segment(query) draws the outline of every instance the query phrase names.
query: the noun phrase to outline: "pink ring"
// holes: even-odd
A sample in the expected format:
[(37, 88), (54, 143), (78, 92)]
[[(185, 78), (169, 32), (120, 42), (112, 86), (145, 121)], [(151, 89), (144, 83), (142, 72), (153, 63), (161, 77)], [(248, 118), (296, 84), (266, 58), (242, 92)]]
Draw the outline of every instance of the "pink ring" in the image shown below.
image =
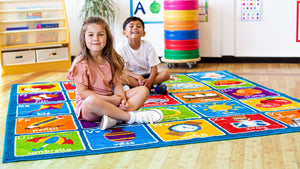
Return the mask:
[(198, 0), (168, 0), (170, 1), (166, 0), (164, 2), (164, 9), (167, 10), (196, 10), (200, 7), (199, 6)]

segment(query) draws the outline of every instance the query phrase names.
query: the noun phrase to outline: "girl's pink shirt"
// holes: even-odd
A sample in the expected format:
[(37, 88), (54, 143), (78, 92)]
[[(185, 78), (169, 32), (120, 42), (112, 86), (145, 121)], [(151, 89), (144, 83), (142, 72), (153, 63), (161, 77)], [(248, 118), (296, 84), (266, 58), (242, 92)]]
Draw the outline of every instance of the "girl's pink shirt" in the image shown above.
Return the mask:
[[(111, 87), (112, 79), (112, 74), (110, 65), (108, 61), (105, 62), (105, 64), (101, 65), (85, 60), (81, 60), (83, 56), (78, 56), (73, 62), (73, 63), (66, 76), (67, 79), (73, 82), (79, 83), (83, 85), (88, 87), (88, 89), (89, 89), (100, 95), (104, 95), (108, 96), (113, 94), (112, 85)], [(78, 92), (76, 90), (76, 105), (75, 112), (78, 118), (80, 116), (81, 106), (84, 99), (80, 96)]]

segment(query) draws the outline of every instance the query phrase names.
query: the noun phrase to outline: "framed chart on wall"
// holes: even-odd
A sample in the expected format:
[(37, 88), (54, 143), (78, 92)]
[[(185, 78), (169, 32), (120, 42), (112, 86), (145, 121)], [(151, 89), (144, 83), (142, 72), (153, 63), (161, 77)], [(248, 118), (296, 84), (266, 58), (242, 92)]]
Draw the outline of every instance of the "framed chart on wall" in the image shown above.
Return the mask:
[(262, 4), (262, 0), (241, 0), (241, 21), (261, 21), (261, 16)]
[(199, 22), (208, 22), (208, 0), (199, 0)]
[(300, 42), (300, 36), (299, 38), (300, 34), (299, 36), (300, 29), (299, 31), (300, 28), (299, 23), (300, 25), (300, 20), (299, 22), (300, 18), (299, 14), (300, 16), (299, 12), (300, 8), (299, 10), (300, 6), (300, 1), (297, 1), (297, 14), (296, 19), (297, 17), (296, 23), (297, 21), (296, 28), (296, 42)]
[(144, 24), (155, 23), (163, 23), (164, 4), (164, 0), (130, 0), (130, 15), (140, 17), (146, 23)]

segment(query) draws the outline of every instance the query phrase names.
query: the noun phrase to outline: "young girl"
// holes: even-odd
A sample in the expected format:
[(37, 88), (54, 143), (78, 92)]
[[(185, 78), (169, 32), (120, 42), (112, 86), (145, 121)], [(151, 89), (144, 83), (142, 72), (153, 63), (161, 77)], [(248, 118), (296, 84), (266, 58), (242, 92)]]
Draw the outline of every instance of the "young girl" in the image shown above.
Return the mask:
[(67, 80), (74, 81), (77, 89), (76, 94), (76, 105), (75, 112), (78, 118), (90, 121), (97, 121), (101, 119), (101, 124), (100, 129), (104, 130), (117, 124), (118, 121), (124, 121), (130, 124), (137, 122), (138, 123), (146, 123), (159, 122), (163, 117), (161, 110), (155, 109), (144, 111), (136, 111), (142, 106), (149, 96), (149, 90), (145, 87), (141, 86), (124, 91), (120, 78), (123, 72), (124, 64), (122, 57), (117, 53), (113, 47), (113, 38), (108, 25), (102, 18), (96, 17), (90, 17), (83, 23), (80, 35), (81, 54), (76, 57), (71, 67), (66, 76)]

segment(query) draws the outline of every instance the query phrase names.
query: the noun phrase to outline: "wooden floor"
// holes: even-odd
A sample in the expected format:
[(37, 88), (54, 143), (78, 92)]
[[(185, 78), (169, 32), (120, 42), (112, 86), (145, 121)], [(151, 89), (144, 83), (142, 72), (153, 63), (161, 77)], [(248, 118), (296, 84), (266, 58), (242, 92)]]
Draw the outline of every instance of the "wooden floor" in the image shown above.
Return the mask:
[[(210, 169), (214, 168), (218, 169), (222, 168), (227, 169), (239, 169), (243, 168), (248, 169), (295, 169), (300, 168), (300, 133), (291, 133), (287, 134), (251, 138), (223, 141), (213, 142), (166, 147), (114, 153), (64, 158), (45, 160), (20, 162), (0, 164), (1, 169), (11, 168), (16, 169), (20, 168), (25, 169), (47, 168), (51, 169), (62, 168), (74, 169), (81, 168), (116, 168), (121, 169), (125, 168), (162, 169), (174, 169), (179, 168), (194, 169), (192, 168)], [(300, 64), (280, 64), (236, 63), (232, 64), (226, 63), (199, 63), (194, 69), (188, 69), (185, 64), (181, 64), (176, 68), (168, 69), (166, 64), (161, 64), (158, 70), (168, 70), (172, 73), (207, 71), (226, 70), (267, 87), (271, 88), (277, 91), (285, 93), (290, 96), (300, 99)], [(60, 71), (56, 72), (31, 73), (19, 75), (13, 75), (5, 76), (0, 78), (0, 93), (1, 97), (0, 104), (0, 158), (2, 159), (5, 128), (7, 107), (8, 107), (10, 91), (10, 85), (17, 83), (25, 83), (53, 81), (61, 81), (65, 80), (66, 71)]]

